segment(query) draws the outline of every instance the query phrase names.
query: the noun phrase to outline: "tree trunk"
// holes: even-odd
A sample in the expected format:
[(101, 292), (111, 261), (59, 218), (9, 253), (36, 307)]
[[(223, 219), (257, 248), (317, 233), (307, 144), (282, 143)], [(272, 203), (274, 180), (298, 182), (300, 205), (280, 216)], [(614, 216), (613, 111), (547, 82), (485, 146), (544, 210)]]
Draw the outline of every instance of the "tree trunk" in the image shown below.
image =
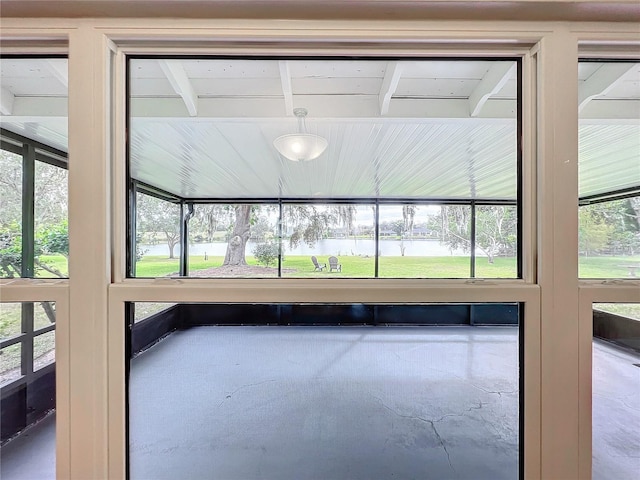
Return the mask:
[(51, 303), (49, 302), (42, 302), (40, 303), (50, 323), (54, 323), (56, 322), (55, 311)]
[(250, 223), (251, 205), (239, 205), (235, 207), (235, 222), (232, 234), (229, 240), (223, 265), (247, 265), (245, 255), (246, 244), (250, 236)]
[(169, 259), (175, 259), (174, 250), (178, 242), (178, 239), (177, 239), (171, 235), (169, 233), (165, 232), (166, 237), (168, 246), (169, 248)]

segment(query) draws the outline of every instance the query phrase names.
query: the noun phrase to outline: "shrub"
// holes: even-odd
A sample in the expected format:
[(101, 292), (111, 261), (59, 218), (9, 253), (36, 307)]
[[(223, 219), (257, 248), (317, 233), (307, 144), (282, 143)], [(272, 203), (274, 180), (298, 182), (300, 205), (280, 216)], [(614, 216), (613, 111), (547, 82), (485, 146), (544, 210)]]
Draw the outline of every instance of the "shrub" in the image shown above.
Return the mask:
[(260, 243), (255, 246), (252, 252), (254, 256), (259, 263), (263, 264), (268, 267), (273, 263), (276, 263), (278, 258), (279, 252), (279, 248), (278, 244), (271, 242), (266, 242), (264, 243)]

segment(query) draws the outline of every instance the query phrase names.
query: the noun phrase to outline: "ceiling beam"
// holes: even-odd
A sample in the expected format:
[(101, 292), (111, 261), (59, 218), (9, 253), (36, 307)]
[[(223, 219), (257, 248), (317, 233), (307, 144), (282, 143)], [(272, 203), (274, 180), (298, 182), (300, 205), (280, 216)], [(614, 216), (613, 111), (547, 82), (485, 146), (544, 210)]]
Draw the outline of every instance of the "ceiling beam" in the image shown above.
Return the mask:
[(181, 96), (190, 116), (194, 117), (198, 115), (198, 98), (188, 77), (182, 65), (179, 60), (159, 60), (159, 65), (176, 93)]
[[(259, 98), (214, 98), (204, 97), (198, 99), (198, 117), (192, 117), (181, 98), (140, 97), (131, 99), (131, 113), (133, 117), (146, 117), (162, 119), (188, 119), (199, 120), (224, 119), (228, 121), (265, 118), (280, 119), (286, 118), (282, 108), (282, 97), (276, 96)], [(380, 121), (378, 94), (349, 96), (321, 95), (298, 95), (295, 99), (311, 111), (315, 120), (350, 118)], [(35, 122), (67, 117), (68, 111), (67, 97), (30, 97), (14, 96), (3, 87), (1, 106), (5, 122)], [(391, 104), (385, 119), (427, 119), (432, 118), (469, 119), (468, 99), (446, 99), (395, 98)], [(590, 102), (581, 114), (581, 121), (589, 120), (593, 123), (611, 124), (616, 123), (640, 123), (640, 100), (605, 100), (597, 99)], [(516, 114), (516, 104), (515, 100), (489, 98), (476, 119), (508, 119), (515, 122)]]
[(0, 114), (7, 116), (12, 115), (15, 100), (15, 96), (9, 90), (4, 87), (0, 87)]
[(605, 63), (599, 68), (587, 79), (579, 86), (579, 111), (582, 111), (589, 102), (595, 98), (606, 94), (638, 65), (634, 63), (623, 63), (617, 62), (615, 63)]
[(469, 97), (468, 101), (469, 105), (469, 116), (474, 117), (479, 116), (482, 109), (489, 98), (499, 92), (506, 83), (512, 76), (513, 69), (515, 69), (515, 62), (492, 62), (491, 66), (480, 82), (476, 87)]
[[(325, 119), (354, 118), (380, 121), (378, 95), (296, 95), (296, 102), (313, 112), (313, 119)], [(282, 106), (282, 99), (278, 97), (264, 98), (199, 98), (199, 119), (228, 119), (229, 121), (262, 118), (283, 119)], [(452, 118), (469, 119), (468, 99), (443, 99), (397, 98), (391, 103), (385, 119), (394, 118), (412, 118), (417, 119), (440, 118)], [(179, 98), (141, 98), (131, 99), (131, 113), (133, 117), (183, 118), (188, 114)], [(516, 114), (516, 101), (493, 99), (488, 101), (479, 118), (511, 119), (515, 122)]]
[(288, 61), (279, 61), (279, 66), (282, 89), (284, 97), (285, 107), (285, 115), (289, 116), (293, 116), (293, 99), (291, 79), (289, 65)]
[(401, 77), (403, 68), (402, 64), (396, 61), (387, 62), (387, 65), (379, 94), (379, 110), (381, 117), (387, 114), (389, 109), (390, 101), (397, 88), (399, 81)]
[(50, 59), (46, 61), (46, 63), (53, 76), (65, 86), (65, 88), (68, 88), (68, 73), (67, 64), (66, 60), (62, 59)]

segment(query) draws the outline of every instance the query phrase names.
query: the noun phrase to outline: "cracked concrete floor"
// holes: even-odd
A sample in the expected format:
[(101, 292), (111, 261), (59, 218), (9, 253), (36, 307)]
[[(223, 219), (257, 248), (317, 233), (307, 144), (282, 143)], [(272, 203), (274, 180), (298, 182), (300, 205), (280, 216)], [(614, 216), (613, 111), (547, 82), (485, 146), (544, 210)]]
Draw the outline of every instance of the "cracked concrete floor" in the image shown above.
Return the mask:
[(130, 442), (131, 476), (132, 480), (191, 479), (387, 479), (515, 479), (518, 475), (518, 353), (516, 328), (450, 327), (403, 328), (387, 327), (200, 327), (175, 334), (132, 361), (130, 392)]
[[(132, 480), (170, 479), (319, 478), (439, 478), (479, 479), (488, 474), (495, 478), (516, 478), (517, 452), (515, 435), (517, 399), (515, 392), (517, 333), (513, 328), (441, 327), (398, 329), (380, 328), (344, 329), (244, 327), (246, 335), (234, 327), (205, 327), (173, 335), (134, 360), (132, 391)], [(593, 451), (593, 480), (636, 480), (640, 469), (640, 371), (640, 357), (596, 340), (594, 344)], [(50, 417), (0, 450), (1, 479), (54, 479), (54, 417)]]

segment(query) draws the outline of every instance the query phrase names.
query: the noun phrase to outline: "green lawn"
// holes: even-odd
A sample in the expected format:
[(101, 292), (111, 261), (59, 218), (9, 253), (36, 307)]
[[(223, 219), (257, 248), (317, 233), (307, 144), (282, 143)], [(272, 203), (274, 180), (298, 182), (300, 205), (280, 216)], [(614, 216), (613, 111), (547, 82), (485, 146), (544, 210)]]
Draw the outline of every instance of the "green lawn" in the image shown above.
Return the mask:
[[(468, 278), (470, 274), (469, 269), (469, 258), (461, 256), (431, 257), (419, 257), (381, 256), (379, 263), (379, 276), (389, 278)], [(283, 276), (308, 277), (326, 276), (347, 277), (372, 277), (374, 273), (374, 257), (340, 256), (340, 262), (343, 266), (343, 273), (314, 272), (309, 256), (299, 256), (287, 255), (283, 264)], [(633, 257), (579, 257), (579, 278), (629, 278), (629, 269), (624, 265), (640, 265), (640, 256)], [(137, 276), (154, 278), (177, 273), (179, 269), (179, 260), (158, 256), (145, 256), (137, 264)], [(516, 278), (516, 258), (498, 257), (493, 264), (488, 263), (485, 258), (476, 258), (476, 278)], [(222, 265), (223, 256), (210, 257), (206, 262), (202, 256), (191, 256), (189, 268), (191, 272)], [(60, 255), (42, 255), (40, 259), (67, 275), (68, 270), (66, 258)], [(55, 276), (41, 269), (36, 275), (40, 278), (50, 278)], [(258, 265), (253, 255), (247, 255), (248, 265)], [(327, 256), (320, 256), (319, 261), (327, 264)]]
[[(579, 257), (579, 278), (629, 278), (629, 270), (625, 265), (636, 265), (640, 266), (640, 256), (632, 257)], [(640, 270), (635, 273), (640, 276)]]
[[(45, 263), (59, 271), (64, 275), (68, 275), (68, 263), (67, 258), (61, 255), (41, 255), (40, 258), (41, 263)], [(58, 278), (56, 275), (42, 269), (38, 269), (36, 273), (36, 278)]]
[[(10, 338), (22, 333), (21, 308), (21, 303), (0, 303), (0, 338)], [(0, 382), (19, 377), (21, 373), (16, 369), (20, 366), (21, 356), (21, 344), (15, 344), (4, 348), (0, 352)], [(55, 348), (55, 331), (51, 331), (34, 337), (34, 365), (37, 369), (53, 361), (53, 352)], [(50, 325), (49, 320), (39, 302), (34, 302), (34, 331)]]
[[(469, 257), (402, 257), (382, 256), (379, 260), (379, 276), (389, 278), (469, 278)], [(374, 275), (374, 257), (342, 256), (338, 258), (342, 266), (342, 272), (315, 272), (309, 256), (287, 255), (283, 263), (283, 277), (333, 278), (368, 278)], [(629, 278), (629, 270), (625, 265), (640, 265), (640, 257), (579, 257), (580, 278)], [(137, 265), (137, 276), (142, 277), (158, 277), (178, 273), (178, 259), (170, 259), (160, 256), (145, 256)], [(514, 278), (516, 274), (516, 265), (515, 258), (503, 258), (496, 258), (494, 263), (490, 264), (483, 258), (478, 258), (476, 265), (476, 276), (483, 278)], [(0, 338), (8, 338), (21, 333), (20, 304), (16, 303), (0, 304)], [(640, 304), (599, 304), (597, 308), (640, 320)], [(19, 344), (2, 350), (0, 375), (19, 364), (20, 352)], [(189, 268), (191, 272), (219, 266), (223, 263), (223, 256), (211, 257), (205, 261), (202, 256), (191, 256)], [(53, 332), (37, 339), (34, 354), (36, 358), (54, 349), (54, 336)], [(41, 260), (67, 274), (67, 258), (57, 255), (41, 256)], [(36, 330), (50, 324), (39, 303), (34, 304), (34, 321)], [(138, 317), (143, 317), (169, 305), (166, 304), (140, 304), (140, 311)], [(259, 265), (253, 256), (247, 256), (247, 262), (251, 265)], [(328, 263), (326, 255), (318, 257), (319, 263)], [(37, 276), (42, 278), (53, 275), (40, 271)]]
[[(470, 274), (469, 258), (461, 256), (431, 257), (421, 257), (381, 256), (379, 260), (379, 276), (387, 278), (468, 278)], [(374, 257), (342, 256), (338, 258), (342, 266), (342, 272), (315, 272), (309, 256), (301, 256), (287, 255), (283, 263), (283, 277), (348, 277), (365, 278), (374, 276)], [(628, 278), (629, 270), (625, 265), (640, 265), (640, 257), (579, 257), (579, 272), (581, 278)], [(497, 257), (492, 265), (483, 257), (476, 258), (476, 278), (516, 278), (516, 260), (512, 257)], [(178, 273), (178, 260), (159, 256), (145, 256), (137, 265), (137, 277), (157, 277)], [(188, 268), (192, 272), (222, 265), (223, 256), (211, 257), (206, 261), (200, 256), (192, 256)], [(253, 256), (247, 256), (248, 265), (259, 265)], [(319, 263), (328, 263), (326, 255), (318, 257)]]

